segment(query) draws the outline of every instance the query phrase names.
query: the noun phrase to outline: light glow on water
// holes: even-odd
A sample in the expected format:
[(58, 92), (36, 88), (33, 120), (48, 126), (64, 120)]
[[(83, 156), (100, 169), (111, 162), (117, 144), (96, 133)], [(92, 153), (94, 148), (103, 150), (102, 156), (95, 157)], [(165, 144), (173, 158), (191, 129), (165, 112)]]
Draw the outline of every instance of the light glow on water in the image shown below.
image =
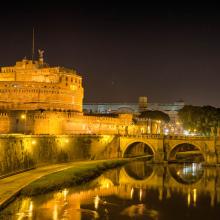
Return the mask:
[(27, 219), (32, 220), (57, 220), (62, 219), (68, 220), (72, 219), (76, 220), (105, 219), (118, 219), (122, 220), (129, 219), (170, 220), (200, 220), (207, 219), (218, 220), (220, 213), (220, 204), (218, 183), (220, 172), (220, 168), (205, 168), (199, 164), (171, 165), (165, 166), (153, 165), (149, 165), (143, 162), (137, 162), (124, 168), (119, 168), (105, 173), (85, 186), (80, 186), (61, 190), (51, 193), (30, 198), (19, 198), (0, 213), (0, 218), (10, 213), (10, 218), (4, 219), (21, 220)]

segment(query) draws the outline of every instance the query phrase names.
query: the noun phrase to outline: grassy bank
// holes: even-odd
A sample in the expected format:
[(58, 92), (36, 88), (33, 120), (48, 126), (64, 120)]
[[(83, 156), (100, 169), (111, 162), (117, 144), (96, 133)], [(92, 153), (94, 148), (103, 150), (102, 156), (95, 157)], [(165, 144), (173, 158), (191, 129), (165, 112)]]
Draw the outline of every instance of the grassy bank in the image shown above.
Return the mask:
[(88, 181), (97, 177), (103, 173), (103, 171), (123, 165), (129, 162), (131, 160), (125, 159), (116, 159), (118, 160), (98, 161), (93, 161), (86, 163), (78, 164), (72, 167), (65, 170), (53, 173), (45, 176), (31, 183), (27, 186), (21, 190), (21, 194), (26, 196), (30, 196), (47, 193), (48, 192), (76, 185), (84, 183)]

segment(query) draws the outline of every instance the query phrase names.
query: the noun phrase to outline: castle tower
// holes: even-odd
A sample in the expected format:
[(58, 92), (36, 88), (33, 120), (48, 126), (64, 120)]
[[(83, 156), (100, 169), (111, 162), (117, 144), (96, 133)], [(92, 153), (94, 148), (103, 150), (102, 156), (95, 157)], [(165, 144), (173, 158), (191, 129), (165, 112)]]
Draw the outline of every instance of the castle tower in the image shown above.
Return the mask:
[(147, 97), (143, 96), (139, 97), (139, 103), (138, 101), (139, 105), (139, 112), (142, 112), (147, 110)]

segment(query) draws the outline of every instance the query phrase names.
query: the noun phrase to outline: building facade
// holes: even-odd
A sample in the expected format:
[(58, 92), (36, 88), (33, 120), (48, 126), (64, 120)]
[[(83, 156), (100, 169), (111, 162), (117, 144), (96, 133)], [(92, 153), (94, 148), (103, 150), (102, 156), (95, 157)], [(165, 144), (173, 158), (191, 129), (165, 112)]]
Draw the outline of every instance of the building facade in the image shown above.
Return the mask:
[(35, 110), (39, 109), (48, 110), (69, 110), (78, 112), (82, 112), (83, 92), (82, 81), (82, 77), (77, 74), (75, 70), (68, 69), (60, 67), (50, 67), (44, 62), (42, 56), (38, 61), (34, 61), (25, 59), (21, 61), (16, 62), (15, 66), (3, 67), (0, 68), (0, 109), (11, 110)]
[[(142, 110), (154, 110), (161, 111), (169, 115), (170, 119), (170, 122), (159, 126), (158, 123), (154, 123), (157, 128), (158, 126), (158, 129), (152, 129), (148, 127), (147, 129), (148, 133), (160, 133), (179, 134), (183, 134), (183, 129), (180, 121), (178, 115), (178, 111), (183, 108), (185, 104), (183, 101), (179, 101), (172, 103), (146, 103), (147, 99), (143, 97), (139, 97), (139, 102), (135, 103), (84, 103), (83, 106), (84, 112), (97, 113), (101, 114), (124, 113), (129, 113), (134, 115), (138, 115)], [(147, 124), (152, 124), (152, 123), (151, 119)], [(143, 123), (140, 124), (144, 124), (144, 121)]]

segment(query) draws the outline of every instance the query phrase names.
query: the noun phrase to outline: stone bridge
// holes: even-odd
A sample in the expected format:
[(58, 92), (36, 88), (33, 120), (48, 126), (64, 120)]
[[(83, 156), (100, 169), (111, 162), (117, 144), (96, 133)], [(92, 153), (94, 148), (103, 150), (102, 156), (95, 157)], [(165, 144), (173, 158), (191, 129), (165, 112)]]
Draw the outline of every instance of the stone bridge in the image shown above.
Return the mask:
[(176, 136), (154, 135), (143, 135), (141, 136), (120, 136), (119, 139), (121, 140), (119, 141), (121, 154), (124, 158), (128, 155), (138, 155), (137, 151), (147, 154), (152, 154), (154, 162), (159, 162), (175, 160), (177, 155), (188, 151), (189, 152), (200, 154), (206, 164), (215, 164), (220, 162), (220, 139), (212, 137), (188, 136)]

